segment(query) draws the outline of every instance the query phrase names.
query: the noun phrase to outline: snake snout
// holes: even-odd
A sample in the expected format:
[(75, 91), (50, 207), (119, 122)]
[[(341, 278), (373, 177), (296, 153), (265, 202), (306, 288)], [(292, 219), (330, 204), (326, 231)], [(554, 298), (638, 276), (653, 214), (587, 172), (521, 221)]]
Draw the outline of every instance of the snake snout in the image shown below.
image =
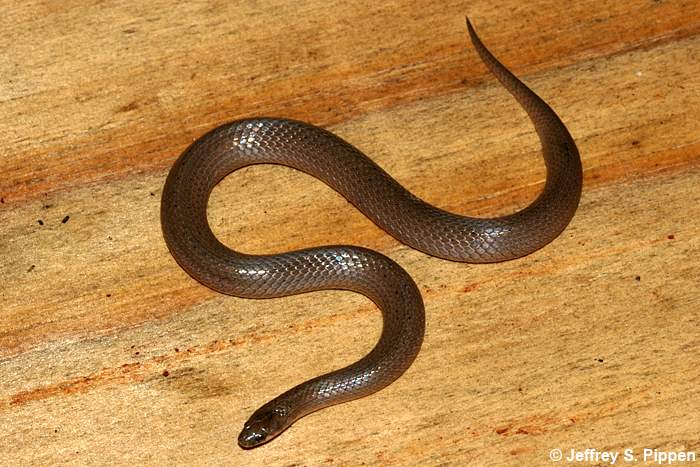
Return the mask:
[(255, 412), (244, 425), (244, 427), (238, 437), (238, 442), (239, 446), (245, 449), (250, 449), (263, 444), (273, 439), (289, 426), (285, 412), (277, 409), (269, 409), (265, 406)]
[(258, 431), (250, 430), (249, 427), (245, 427), (243, 431), (239, 434), (238, 441), (239, 446), (245, 449), (253, 448), (259, 445), (264, 443), (267, 437), (266, 433), (263, 431)]

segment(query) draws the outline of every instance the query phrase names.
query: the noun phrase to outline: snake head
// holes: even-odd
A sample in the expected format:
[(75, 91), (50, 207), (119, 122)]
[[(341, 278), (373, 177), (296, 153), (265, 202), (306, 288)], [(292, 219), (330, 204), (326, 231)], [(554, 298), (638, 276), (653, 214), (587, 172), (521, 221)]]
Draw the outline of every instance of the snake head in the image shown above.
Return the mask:
[(266, 443), (276, 437), (290, 425), (286, 410), (282, 407), (268, 406), (267, 404), (255, 412), (247, 421), (238, 437), (238, 442), (239, 446), (245, 449), (250, 449)]

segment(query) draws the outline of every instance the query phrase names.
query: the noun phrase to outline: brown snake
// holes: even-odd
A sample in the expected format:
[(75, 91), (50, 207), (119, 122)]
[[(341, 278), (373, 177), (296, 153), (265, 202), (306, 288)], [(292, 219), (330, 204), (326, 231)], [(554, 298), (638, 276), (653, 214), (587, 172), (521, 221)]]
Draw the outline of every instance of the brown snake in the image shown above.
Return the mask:
[(168, 248), (181, 267), (204, 285), (223, 293), (246, 298), (272, 298), (325, 289), (342, 289), (358, 292), (370, 298), (382, 311), (383, 327), (379, 341), (370, 353), (351, 365), (304, 382), (263, 405), (248, 419), (237, 441), (242, 448), (253, 448), (274, 438), (301, 417), (325, 407), (369, 395), (391, 384), (411, 365), (419, 351), (424, 336), (424, 309), (421, 295), (411, 277), (392, 260), (376, 252), (355, 246), (327, 246), (273, 255), (250, 255), (231, 250), (218, 241), (208, 225), (206, 210), (210, 193), (217, 183), (233, 171), (252, 164), (281, 164), (308, 173), (335, 189), (377, 225), (403, 243), (431, 255), (450, 260), (478, 263), (502, 261), (525, 256), (549, 243), (566, 227), (578, 206), (583, 178), (580, 159), (574, 140), (552, 109), (510, 72), (486, 49), (467, 20), (470, 39), (484, 63), (527, 112), (540, 138), (547, 174), (544, 190), (531, 205), (511, 215), (489, 219), (460, 216), (438, 209), (415, 197), (356, 148), (326, 130), (302, 122), (272, 118), (257, 118), (236, 121), (216, 128), (198, 139), (180, 156), (170, 171), (163, 190), (161, 209), (162, 228)]

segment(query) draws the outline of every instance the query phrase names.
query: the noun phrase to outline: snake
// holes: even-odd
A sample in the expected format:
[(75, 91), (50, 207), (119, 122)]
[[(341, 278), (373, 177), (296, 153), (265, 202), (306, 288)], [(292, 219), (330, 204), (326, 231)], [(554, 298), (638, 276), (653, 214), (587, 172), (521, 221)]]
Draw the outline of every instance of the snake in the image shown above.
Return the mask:
[(533, 203), (512, 214), (491, 218), (476, 218), (451, 213), (431, 205), (412, 194), (361, 151), (329, 131), (300, 121), (271, 117), (249, 118), (223, 124), (195, 140), (177, 159), (167, 175), (161, 198), (161, 223), (165, 244), (180, 267), (197, 281), (217, 292), (244, 298), (272, 298), (328, 289), (353, 291), (369, 298), (382, 312), (382, 328), (378, 342), (370, 352), (355, 363), (301, 383), (262, 405), (247, 419), (238, 438), (239, 447), (249, 449), (269, 442), (305, 415), (327, 407), (357, 399), (379, 391), (398, 379), (413, 363), (421, 348), (425, 330), (424, 304), (419, 289), (409, 274), (391, 258), (372, 250), (356, 246), (330, 245), (276, 254), (252, 255), (230, 249), (216, 238), (207, 221), (207, 204), (213, 188), (225, 177), (238, 169), (255, 164), (274, 164), (290, 167), (315, 177), (339, 193), (379, 227), (405, 245), (441, 259), (472, 263), (489, 263), (515, 259), (534, 252), (554, 240), (570, 222), (579, 204), (582, 186), (582, 168), (579, 153), (572, 136), (552, 108), (497, 60), (481, 41), (467, 17), (467, 30), (472, 43), (483, 63), (527, 113), (539, 137), (546, 168), (544, 187)]

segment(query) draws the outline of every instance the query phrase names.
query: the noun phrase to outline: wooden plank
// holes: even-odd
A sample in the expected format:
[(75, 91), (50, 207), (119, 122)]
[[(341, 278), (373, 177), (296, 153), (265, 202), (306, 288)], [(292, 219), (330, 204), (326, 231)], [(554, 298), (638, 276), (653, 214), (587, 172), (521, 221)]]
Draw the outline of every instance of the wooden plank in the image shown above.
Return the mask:
[[(141, 5), (130, 2), (36, 2), (3, 6), (0, 154), (5, 169), (0, 181), (0, 275), (0, 446), (0, 464), (106, 463), (276, 465), (547, 464), (550, 449), (643, 450), (700, 451), (698, 256), (700, 252), (700, 73), (700, 8), (696, 2), (517, 2), (322, 2), (181, 3), (163, 0)], [(244, 300), (215, 294), (188, 277), (170, 257), (159, 233), (159, 195), (169, 166), (188, 143), (208, 129), (231, 119), (257, 115), (287, 116), (322, 125), (358, 146), (420, 197), (451, 211), (485, 216), (511, 212), (534, 200), (544, 176), (537, 140), (524, 114), (486, 71), (466, 42), (464, 15), (469, 14), (487, 46), (558, 111), (579, 144), (586, 174), (582, 204), (570, 227), (555, 242), (527, 258), (501, 264), (472, 266), (433, 259), (397, 243), (319, 181), (286, 168), (262, 166), (245, 169), (226, 179), (212, 194), (209, 217), (222, 241), (247, 253), (275, 252), (330, 243), (358, 244), (386, 253), (407, 269), (424, 293), (428, 325), (423, 351), (404, 377), (377, 395), (310, 415), (269, 445), (249, 452), (235, 446), (235, 436), (251, 411), (290, 386), (359, 358), (375, 344), (381, 323), (375, 307), (360, 295), (329, 291), (275, 300)]]

